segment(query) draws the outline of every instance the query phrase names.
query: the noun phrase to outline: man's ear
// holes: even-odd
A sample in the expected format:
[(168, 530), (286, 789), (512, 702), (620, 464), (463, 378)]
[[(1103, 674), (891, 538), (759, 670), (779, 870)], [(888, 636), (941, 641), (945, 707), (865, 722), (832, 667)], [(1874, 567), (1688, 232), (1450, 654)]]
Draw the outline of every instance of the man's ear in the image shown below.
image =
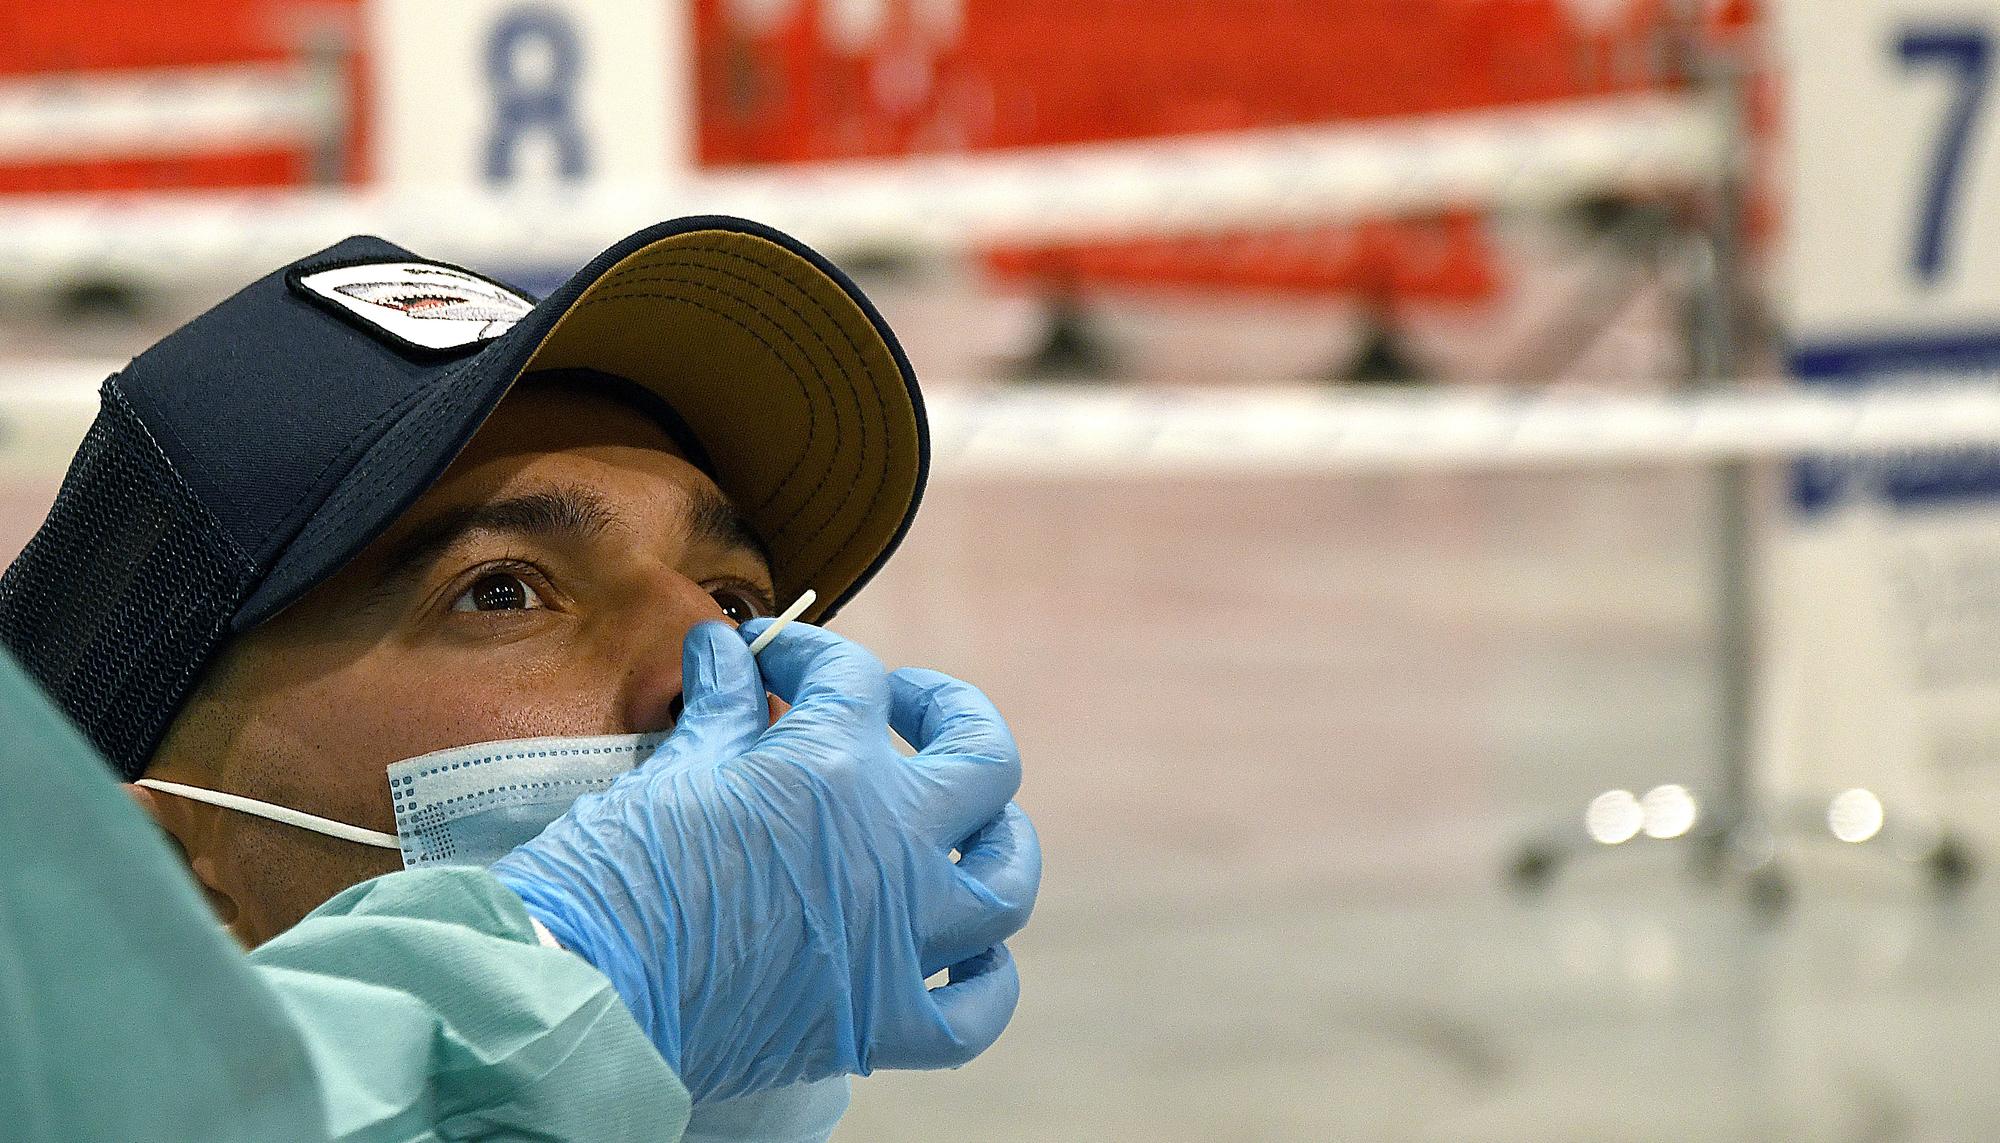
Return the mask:
[(210, 905), (225, 926), (233, 923), (238, 913), (236, 902), (223, 886), (214, 858), (205, 840), (213, 835), (212, 824), (217, 808), (159, 792), (146, 787), (126, 782), (123, 788), (139, 807), (157, 824), (190, 871)]
[(176, 829), (177, 824), (186, 825), (179, 820), (183, 815), (176, 812), (180, 807), (173, 804), (178, 800), (166, 797), (152, 789), (127, 782), (121, 786), (144, 813), (154, 821), (166, 835), (167, 840), (175, 847), (184, 862), (189, 860), (187, 847), (182, 832)]

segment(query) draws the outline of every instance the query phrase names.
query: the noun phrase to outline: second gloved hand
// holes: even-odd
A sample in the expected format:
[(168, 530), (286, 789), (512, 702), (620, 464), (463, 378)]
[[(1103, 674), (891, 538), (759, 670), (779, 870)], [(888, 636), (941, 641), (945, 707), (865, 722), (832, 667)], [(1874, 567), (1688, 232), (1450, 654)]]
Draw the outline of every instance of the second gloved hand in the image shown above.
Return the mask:
[[(657, 755), (602, 793), (585, 797), (547, 831), (492, 866), (559, 941), (605, 973), (698, 1102), (879, 1068), (930, 1068), (962, 1065), (998, 1038), (1018, 1001), (1019, 977), (1002, 942), (1027, 922), (1039, 885), (1042, 859), (1031, 824), (1011, 800), (1021, 780), (1017, 748), (998, 713), (978, 690), (937, 672), (905, 670), (890, 675), (861, 647), (821, 629), (793, 624), (755, 660), (744, 645), (767, 624), (760, 621), (737, 631), (707, 623), (690, 633), (684, 651), (684, 714)], [(792, 707), (767, 728), (766, 688)], [(904, 759), (891, 744), (891, 725), (920, 752)], [(949, 967), (948, 984), (928, 990), (924, 979)]]

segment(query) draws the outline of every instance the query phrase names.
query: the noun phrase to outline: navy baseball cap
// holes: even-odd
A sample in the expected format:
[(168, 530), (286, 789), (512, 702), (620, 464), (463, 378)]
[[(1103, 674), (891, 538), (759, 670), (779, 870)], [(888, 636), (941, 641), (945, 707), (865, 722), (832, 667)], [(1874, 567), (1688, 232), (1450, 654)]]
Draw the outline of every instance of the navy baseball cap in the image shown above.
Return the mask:
[(436, 481), (518, 379), (540, 373), (613, 383), (648, 402), (746, 518), (768, 550), (781, 598), (815, 588), (821, 601), (805, 618), (824, 622), (875, 573), (904, 536), (921, 498), (930, 453), (922, 398), (907, 358), (878, 312), (840, 269), (789, 236), (740, 218), (692, 217), (650, 227), (612, 246), (539, 304), (499, 282), (371, 237), (351, 238), (262, 278), (147, 349), (104, 383), (99, 412), (41, 529), (0, 580), (0, 639), (126, 777), (137, 777), (214, 653), (229, 638), (266, 620), (328, 578), (386, 529)]

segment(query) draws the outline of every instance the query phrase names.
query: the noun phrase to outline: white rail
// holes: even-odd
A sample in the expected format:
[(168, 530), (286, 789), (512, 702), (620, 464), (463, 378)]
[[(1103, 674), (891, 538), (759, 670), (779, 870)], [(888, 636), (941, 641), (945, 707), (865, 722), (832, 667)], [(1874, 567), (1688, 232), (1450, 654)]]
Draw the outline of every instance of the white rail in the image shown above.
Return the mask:
[[(1712, 179), (1727, 163), (1719, 116), (1699, 100), (1646, 96), (1549, 107), (1433, 116), (1399, 121), (901, 160), (718, 171), (668, 186), (502, 194), (319, 191), (0, 199), (0, 285), (24, 286), (87, 274), (236, 278), (277, 265), (352, 233), (378, 233), (433, 255), (481, 266), (579, 264), (613, 240), (647, 223), (686, 214), (730, 213), (766, 221), (835, 253), (856, 248), (915, 248), (1197, 234), (1433, 211), (1450, 207), (1548, 204), (1619, 187), (1678, 185)], [(52, 138), (60, 132), (45, 108), (32, 131)], [(27, 129), (0, 121), (0, 137), (26, 137)]]
[[(1474, 468), (1516, 469), (1687, 463), (1727, 459), (1771, 459), (1806, 453), (1885, 454), (1966, 447), (2000, 447), (2000, 383), (1965, 383), (1835, 392), (1776, 387), (1696, 396), (1621, 396), (1562, 393), (1521, 396), (1475, 392), (1361, 394), (1298, 386), (1196, 391), (933, 385), (928, 395), (935, 472), (940, 479), (1145, 479), (1193, 476), (1222, 478)], [(0, 463), (10, 471), (60, 471), (96, 409), (95, 387), (115, 363), (22, 362), (0, 365)]]
[(15, 164), (139, 157), (168, 158), (221, 150), (317, 145), (338, 123), (337, 91), (328, 91), (309, 69), (287, 65), (250, 64), (215, 67), (48, 75), (0, 80), (0, 162)]
[(1958, 384), (1836, 393), (1780, 388), (1694, 396), (1504, 395), (1459, 392), (1368, 395), (1295, 388), (1242, 391), (1093, 393), (1047, 389), (1013, 389), (942, 394), (930, 403), (934, 448), (940, 474), (1042, 478), (1246, 476), (1464, 468), (1555, 468), (1781, 458), (1810, 452), (1870, 454), (2000, 445), (2000, 384)]

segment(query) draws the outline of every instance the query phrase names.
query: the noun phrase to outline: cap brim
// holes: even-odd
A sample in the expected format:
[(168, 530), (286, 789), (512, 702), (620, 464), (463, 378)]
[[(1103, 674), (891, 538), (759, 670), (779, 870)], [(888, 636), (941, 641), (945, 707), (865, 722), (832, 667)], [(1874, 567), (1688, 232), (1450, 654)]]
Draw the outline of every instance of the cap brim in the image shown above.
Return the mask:
[(827, 620), (870, 579), (904, 536), (921, 497), (930, 458), (921, 394), (906, 357), (882, 317), (841, 271), (794, 239), (756, 223), (724, 216), (668, 222), (637, 233), (596, 258), (499, 339), (442, 371), (362, 455), (236, 613), (235, 630), (255, 626), (324, 580), (383, 532), (438, 479), (521, 375), (547, 369), (589, 369), (620, 376), (656, 394), (676, 413), (704, 451), (712, 476), (767, 546), (781, 603), (812, 587), (821, 599), (805, 618)]

